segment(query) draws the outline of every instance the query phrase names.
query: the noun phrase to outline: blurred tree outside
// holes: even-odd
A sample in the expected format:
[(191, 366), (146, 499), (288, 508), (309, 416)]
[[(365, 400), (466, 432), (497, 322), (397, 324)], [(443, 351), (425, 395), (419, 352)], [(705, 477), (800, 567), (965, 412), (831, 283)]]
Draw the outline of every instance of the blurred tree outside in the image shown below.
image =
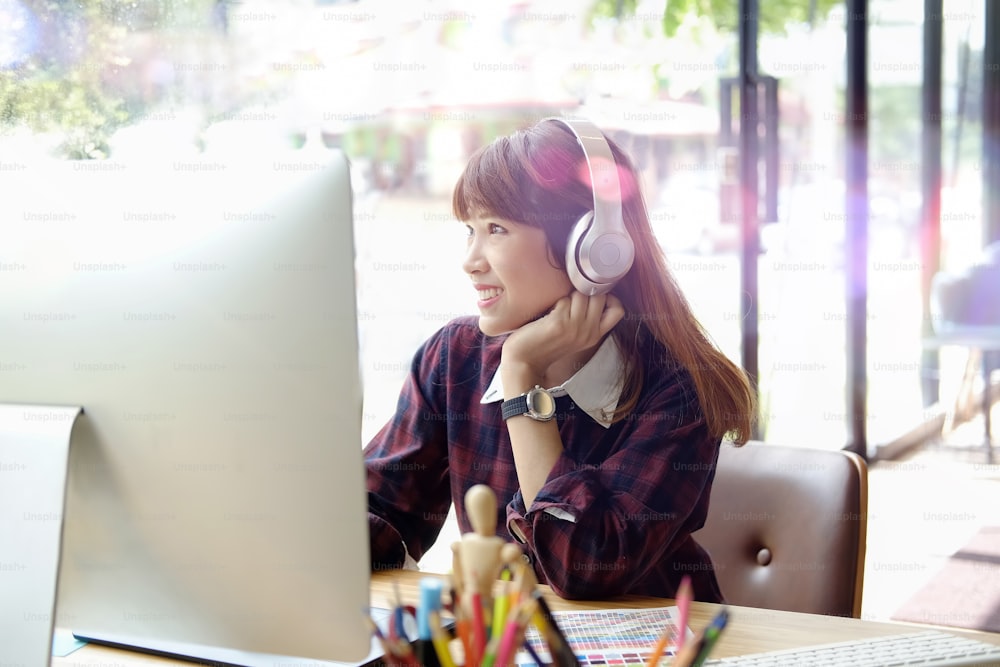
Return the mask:
[[(10, 26), (0, 44), (0, 131), (22, 128), (57, 140), (59, 156), (75, 159), (99, 159), (109, 156), (109, 138), (118, 130), (172, 97), (199, 96), (209, 118), (245, 105), (249, 97), (271, 98), (280, 93), (283, 82), (273, 74), (264, 81), (248, 81), (241, 90), (229, 89), (227, 100), (212, 99), (212, 77), (202, 72), (176, 71), (170, 61), (194, 41), (229, 38), (228, 0), (77, 0), (0, 0), (0, 14)], [(663, 5), (662, 24), (665, 36), (675, 37), (681, 25), (693, 18), (709, 21), (719, 32), (735, 30), (737, 0), (673, 0)], [(774, 0), (761, 9), (761, 30), (781, 32), (786, 22), (813, 20), (836, 2), (832, 0)], [(598, 0), (593, 6), (592, 19), (634, 13), (639, 5), (638, 0)]]
[(126, 27), (116, 20), (132, 3), (89, 1), (76, 4), (39, 0), (25, 0), (21, 2), (5, 2), (3, 12), (10, 28), (4, 39), (2, 68), (0, 72), (0, 121), (5, 129), (21, 125), (39, 133), (60, 130), (64, 135), (62, 149), (68, 157), (79, 158), (103, 157), (106, 153), (106, 140), (115, 127), (125, 119), (124, 99), (104, 83), (105, 72), (123, 65), (121, 47)]
[[(9, 27), (0, 37), (0, 133), (21, 127), (52, 139), (60, 156), (76, 159), (97, 159), (109, 156), (109, 138), (118, 130), (160, 107), (194, 101), (201, 106), (204, 125), (251, 104), (279, 100), (293, 73), (262, 65), (247, 66), (257, 45), (227, 19), (229, 0), (0, 0), (0, 16)], [(718, 103), (718, 77), (736, 70), (735, 34), (739, 0), (595, 0), (587, 24), (617, 33), (614, 40), (634, 49), (637, 33), (660, 57), (651, 66), (655, 97), (681, 98), (713, 106)], [(759, 20), (762, 39), (779, 39), (790, 31), (820, 24), (841, 0), (771, 0), (761, 3)], [(883, 108), (879, 114), (894, 131), (873, 133), (873, 153), (890, 159), (912, 147), (913, 121), (903, 110), (913, 107), (912, 100), (893, 110), (911, 91), (899, 96), (881, 91), (872, 99)], [(702, 46), (702, 57), (715, 60), (715, 69), (671, 67), (671, 62), (695, 46)], [(223, 60), (226, 49), (241, 49), (239, 67), (218, 72), (198, 70), (206, 60)], [(372, 143), (369, 136), (344, 137), (349, 147)], [(802, 82), (783, 75), (782, 89), (794, 91)], [(353, 127), (348, 133), (363, 135), (372, 128)], [(907, 122), (888, 123), (894, 115)], [(288, 60), (309, 56), (297, 53)]]
[(0, 36), (0, 132), (6, 133), (22, 129), (54, 138), (58, 155), (70, 159), (101, 159), (109, 156), (109, 140), (116, 130), (138, 119), (165, 100), (190, 93), (177, 84), (187, 84), (183, 72), (179, 75), (170, 59), (180, 51), (177, 35), (190, 43), (212, 36), (225, 39), (225, 3), (212, 0), (75, 0), (0, 0), (0, 16), (8, 26)]
[[(664, 34), (669, 37), (675, 37), (683, 24), (693, 19), (707, 19), (718, 32), (736, 33), (738, 26), (738, 0), (663, 0), (661, 26)], [(789, 24), (807, 24), (812, 25), (826, 17), (831, 8), (842, 4), (842, 0), (766, 0), (760, 3), (759, 28), (761, 33), (783, 34)], [(638, 0), (597, 0), (592, 14), (596, 17), (610, 17), (619, 18), (635, 15), (646, 4)]]

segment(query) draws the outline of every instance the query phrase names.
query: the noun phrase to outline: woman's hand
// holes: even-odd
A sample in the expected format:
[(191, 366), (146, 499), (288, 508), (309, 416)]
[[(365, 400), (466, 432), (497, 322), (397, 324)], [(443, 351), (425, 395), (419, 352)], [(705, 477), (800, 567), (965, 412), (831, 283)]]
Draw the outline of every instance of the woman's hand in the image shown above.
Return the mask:
[[(522, 326), (509, 335), (503, 345), (501, 363), (505, 392), (521, 393), (537, 383), (541, 383), (547, 372), (556, 362), (588, 353), (582, 364), (589, 358), (589, 353), (624, 316), (624, 308), (619, 299), (611, 294), (588, 296), (575, 290), (571, 294), (558, 300), (547, 314)], [(512, 385), (528, 384), (528, 386), (507, 386), (510, 380)], [(559, 383), (568, 378), (558, 378)]]

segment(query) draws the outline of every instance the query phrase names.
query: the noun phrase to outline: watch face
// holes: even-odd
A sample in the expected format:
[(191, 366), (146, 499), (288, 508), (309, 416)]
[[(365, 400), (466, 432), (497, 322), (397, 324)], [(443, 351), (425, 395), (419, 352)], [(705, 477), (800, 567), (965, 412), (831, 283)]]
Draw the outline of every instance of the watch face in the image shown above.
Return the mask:
[(537, 388), (528, 392), (527, 396), (528, 408), (530, 414), (536, 418), (549, 419), (554, 415), (555, 409), (555, 403), (554, 399), (547, 391)]

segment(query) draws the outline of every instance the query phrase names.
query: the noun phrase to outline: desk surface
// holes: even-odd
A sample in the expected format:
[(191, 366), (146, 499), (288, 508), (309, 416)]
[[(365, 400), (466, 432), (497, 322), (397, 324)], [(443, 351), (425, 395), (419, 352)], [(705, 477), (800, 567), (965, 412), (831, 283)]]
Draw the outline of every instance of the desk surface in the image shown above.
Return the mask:
[[(711, 657), (723, 657), (862, 638), (870, 638), (927, 629), (926, 625), (875, 622), (846, 618), (787, 612), (729, 605), (730, 621)], [(53, 659), (52, 666), (114, 665), (118, 667), (173, 664), (181, 665), (193, 663), (165, 659), (104, 647), (88, 645), (66, 657)], [(371, 602), (373, 606), (391, 607), (397, 585), (404, 602), (415, 603), (418, 598), (419, 579), (429, 574), (409, 571), (373, 574)], [(547, 587), (542, 587), (553, 610), (580, 610), (598, 608), (637, 608), (673, 605), (673, 600), (647, 597), (628, 597), (611, 601), (589, 602), (563, 600), (550, 593)], [(706, 625), (721, 606), (715, 604), (695, 602), (691, 604), (689, 625), (696, 630)], [(1000, 634), (940, 628), (956, 635), (1000, 645)]]

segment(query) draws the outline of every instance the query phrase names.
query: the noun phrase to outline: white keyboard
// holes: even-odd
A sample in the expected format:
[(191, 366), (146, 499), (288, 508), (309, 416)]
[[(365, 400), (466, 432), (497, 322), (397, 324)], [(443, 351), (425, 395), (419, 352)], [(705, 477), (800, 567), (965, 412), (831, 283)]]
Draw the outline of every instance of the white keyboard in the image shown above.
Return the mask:
[(961, 637), (938, 631), (922, 631), (862, 640), (856, 640), (726, 658), (710, 659), (703, 663), (705, 667), (892, 667), (898, 666), (933, 667), (1000, 667), (1000, 646)]

